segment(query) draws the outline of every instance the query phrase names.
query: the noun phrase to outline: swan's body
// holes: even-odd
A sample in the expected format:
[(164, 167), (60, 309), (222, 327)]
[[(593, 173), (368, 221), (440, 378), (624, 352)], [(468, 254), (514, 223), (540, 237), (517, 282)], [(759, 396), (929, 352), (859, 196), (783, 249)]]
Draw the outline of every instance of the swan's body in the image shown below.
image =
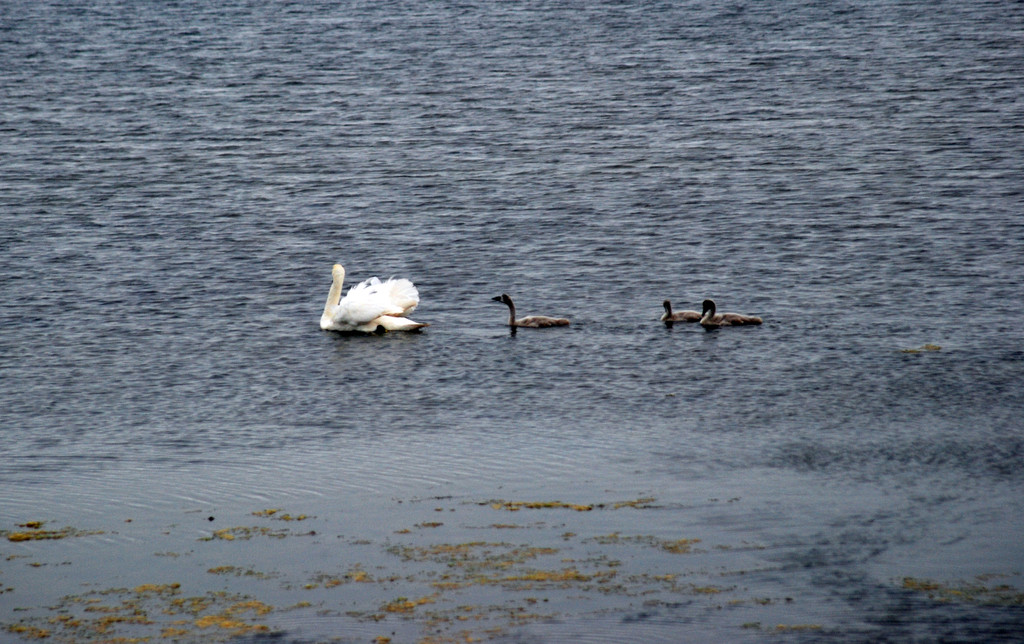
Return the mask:
[(673, 312), (670, 301), (666, 299), (663, 303), (665, 311), (660, 318), (660, 320), (669, 324), (673, 322), (697, 322), (701, 320), (702, 314), (693, 310), (688, 310)]
[(507, 305), (509, 309), (509, 318), (508, 325), (514, 328), (517, 327), (540, 328), (556, 326), (565, 326), (570, 324), (569, 320), (565, 318), (558, 318), (543, 316), (530, 316), (516, 319), (516, 315), (515, 306), (511, 298), (506, 293), (492, 298), (494, 301), (498, 301)]
[(334, 264), (332, 272), (333, 281), (320, 322), (322, 330), (370, 333), (380, 331), (412, 331), (428, 326), (428, 324), (415, 322), (406, 317), (419, 303), (418, 291), (409, 279), (389, 279), (383, 282), (374, 277), (351, 287), (345, 297), (341, 298), (342, 287), (346, 270), (339, 264)]
[(724, 326), (757, 325), (762, 324), (763, 320), (759, 317), (739, 314), (735, 313), (716, 313), (716, 306), (713, 300), (705, 299), (703, 302), (703, 312), (699, 323), (706, 329), (713, 329)]

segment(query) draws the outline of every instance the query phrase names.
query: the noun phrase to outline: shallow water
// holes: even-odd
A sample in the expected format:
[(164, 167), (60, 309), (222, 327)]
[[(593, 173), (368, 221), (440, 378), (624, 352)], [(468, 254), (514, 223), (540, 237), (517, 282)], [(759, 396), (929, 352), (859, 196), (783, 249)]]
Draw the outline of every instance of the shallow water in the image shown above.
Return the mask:
[[(72, 526), (58, 539), (1, 542), (0, 640), (26, 637), (33, 626), (76, 641), (121, 635), (205, 640), (264, 633), (200, 621), (220, 614), (264, 626), (282, 642), (475, 637), (522, 641), (1021, 640), (1022, 534), (1024, 199), (1024, 9), (1021, 4), (880, 2), (866, 6), (817, 3), (449, 3), (415, 7), (388, 3), (220, 3), (216, 6), (8, 2), (0, 10), (0, 159), (0, 529), (14, 534)], [(345, 263), (351, 284), (374, 275), (409, 277), (420, 289), (424, 333), (350, 338), (316, 327), (335, 261)], [(705, 332), (694, 325), (658, 323), (663, 298), (690, 309), (704, 299), (766, 319), (764, 326)], [(513, 295), (521, 312), (571, 317), (570, 328), (508, 332), (500, 292)], [(95, 599), (117, 616), (143, 604), (151, 623), (65, 624)], [(186, 597), (208, 597), (202, 611), (164, 615)], [(592, 509), (503, 506), (497, 501), (593, 505)], [(397, 598), (431, 600), (395, 611)], [(180, 586), (132, 593), (148, 583)]]

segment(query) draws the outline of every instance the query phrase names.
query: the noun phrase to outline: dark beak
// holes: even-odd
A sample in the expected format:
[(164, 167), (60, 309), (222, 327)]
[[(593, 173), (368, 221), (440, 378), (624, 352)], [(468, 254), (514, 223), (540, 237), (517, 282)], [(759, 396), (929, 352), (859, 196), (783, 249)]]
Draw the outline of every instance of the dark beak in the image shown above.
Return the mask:
[(492, 300), (500, 302), (502, 301), (502, 297), (500, 296), (496, 296), (491, 298)]

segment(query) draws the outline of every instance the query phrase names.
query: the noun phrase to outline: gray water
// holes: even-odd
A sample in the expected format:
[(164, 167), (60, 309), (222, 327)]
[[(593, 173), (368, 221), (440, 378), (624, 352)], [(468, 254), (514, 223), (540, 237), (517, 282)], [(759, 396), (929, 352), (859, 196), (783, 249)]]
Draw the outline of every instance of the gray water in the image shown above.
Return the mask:
[[(33, 626), (72, 642), (124, 635), (204, 641), (223, 636), (301, 642), (480, 638), (513, 641), (1024, 641), (1022, 509), (1024, 486), (1024, 4), (1017, 2), (482, 2), (10, 2), (0, 10), (0, 531), (74, 528), (57, 539), (0, 542), (0, 641), (21, 641)], [(335, 261), (345, 264), (350, 285), (374, 275), (408, 277), (420, 288), (423, 333), (354, 337), (319, 331), (318, 323)], [(167, 629), (167, 597), (147, 597), (149, 622), (74, 630), (54, 619), (145, 584), (172, 584), (171, 599), (231, 592), (274, 608), (256, 617), (265, 633), (181, 623)], [(549, 549), (517, 564), (520, 574), (573, 567), (581, 576), (559, 583), (477, 579), (455, 589), (437, 584), (461, 563), (401, 555), (401, 548), (481, 543)], [(706, 332), (696, 325), (659, 323), (662, 299), (693, 309), (704, 299), (765, 319), (764, 326)], [(501, 292), (513, 295), (521, 312), (570, 317), (570, 328), (508, 332)], [(224, 540), (215, 530), (256, 526), (286, 533)], [(588, 513), (562, 507), (503, 509), (498, 501), (595, 505)], [(278, 509), (308, 518), (288, 523), (251, 513)], [(387, 602), (427, 597), (408, 611), (387, 611)], [(660, 547), (680, 539), (697, 540), (687, 553)], [(210, 574), (220, 565), (251, 574)]]

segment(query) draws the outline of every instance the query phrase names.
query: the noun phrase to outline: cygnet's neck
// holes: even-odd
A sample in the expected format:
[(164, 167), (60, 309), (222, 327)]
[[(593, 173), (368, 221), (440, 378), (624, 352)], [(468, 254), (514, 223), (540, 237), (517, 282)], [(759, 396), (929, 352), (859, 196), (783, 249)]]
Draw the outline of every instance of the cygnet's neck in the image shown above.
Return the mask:
[(503, 293), (502, 295), (491, 298), (495, 301), (501, 302), (507, 305), (509, 309), (509, 325), (515, 327), (515, 306), (511, 299), (508, 295)]
[(508, 297), (503, 298), (504, 303), (508, 306), (509, 310), (509, 325), (514, 327), (515, 323), (515, 319), (516, 311), (513, 301)]
[(704, 300), (703, 305), (702, 316), (700, 322), (703, 324), (711, 322), (715, 316), (716, 312), (716, 304), (711, 300)]

